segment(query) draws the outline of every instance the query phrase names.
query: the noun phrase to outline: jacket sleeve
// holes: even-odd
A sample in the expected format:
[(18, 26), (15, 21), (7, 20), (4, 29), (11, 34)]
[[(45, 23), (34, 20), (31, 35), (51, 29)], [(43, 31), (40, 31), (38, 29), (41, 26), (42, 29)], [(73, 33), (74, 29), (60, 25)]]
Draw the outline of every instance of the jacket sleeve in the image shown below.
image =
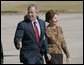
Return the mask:
[(64, 38), (63, 32), (61, 27), (60, 26), (61, 33), (60, 31), (61, 35), (61, 45), (63, 50), (66, 55), (67, 58), (71, 57), (70, 56), (67, 46), (66, 42)]
[(22, 40), (24, 33), (24, 29), (22, 23), (19, 23), (16, 30), (14, 39), (14, 43), (17, 50), (18, 49), (16, 45), (17, 45), (18, 41), (19, 43), (21, 38)]
[(48, 41), (46, 33), (46, 25), (44, 23), (44, 30), (45, 34), (44, 32), (45, 36), (44, 34), (45, 41), (44, 39), (45, 49), (45, 54), (47, 54), (49, 50), (48, 49)]

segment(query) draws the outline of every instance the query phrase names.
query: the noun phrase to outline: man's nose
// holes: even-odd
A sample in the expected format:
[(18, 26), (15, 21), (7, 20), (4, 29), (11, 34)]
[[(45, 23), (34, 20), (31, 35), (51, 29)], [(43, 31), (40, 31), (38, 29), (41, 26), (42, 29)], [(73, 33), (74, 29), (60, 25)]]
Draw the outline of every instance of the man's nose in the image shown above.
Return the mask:
[(29, 13), (30, 17), (32, 14), (33, 13)]

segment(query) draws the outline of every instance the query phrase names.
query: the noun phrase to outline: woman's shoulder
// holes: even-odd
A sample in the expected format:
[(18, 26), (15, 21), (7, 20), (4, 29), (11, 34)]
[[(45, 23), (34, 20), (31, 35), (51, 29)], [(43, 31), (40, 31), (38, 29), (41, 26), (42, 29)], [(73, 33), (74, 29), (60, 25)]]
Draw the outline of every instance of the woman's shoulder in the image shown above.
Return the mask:
[(63, 31), (61, 26), (57, 26), (57, 31), (58, 29), (59, 34), (63, 34)]
[(55, 27), (62, 30), (62, 27), (58, 25)]
[(46, 29), (50, 31), (57, 29), (56, 28), (49, 26), (48, 25)]
[(47, 25), (46, 30), (48, 32), (52, 30), (50, 26), (49, 28)]

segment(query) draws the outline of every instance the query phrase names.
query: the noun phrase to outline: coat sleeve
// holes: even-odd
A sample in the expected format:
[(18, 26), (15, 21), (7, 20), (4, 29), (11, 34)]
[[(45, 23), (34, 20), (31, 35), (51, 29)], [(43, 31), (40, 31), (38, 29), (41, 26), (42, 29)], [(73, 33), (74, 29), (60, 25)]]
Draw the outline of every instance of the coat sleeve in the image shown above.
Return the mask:
[(45, 41), (44, 45), (45, 43), (45, 54), (47, 54), (49, 50), (48, 49), (48, 41), (46, 33), (46, 25), (44, 23), (44, 33), (45, 31), (44, 35), (45, 33), (44, 38), (45, 38), (44, 43)]
[(61, 45), (64, 52), (65, 53), (67, 58), (71, 57), (70, 56), (67, 46), (66, 41), (65, 41), (63, 32), (61, 27), (60, 26), (60, 30), (61, 38)]
[(24, 34), (24, 30), (23, 25), (22, 23), (19, 23), (16, 30), (14, 39), (14, 43), (17, 50), (17, 46), (16, 46), (19, 41), (20, 43), (20, 38), (22, 40)]

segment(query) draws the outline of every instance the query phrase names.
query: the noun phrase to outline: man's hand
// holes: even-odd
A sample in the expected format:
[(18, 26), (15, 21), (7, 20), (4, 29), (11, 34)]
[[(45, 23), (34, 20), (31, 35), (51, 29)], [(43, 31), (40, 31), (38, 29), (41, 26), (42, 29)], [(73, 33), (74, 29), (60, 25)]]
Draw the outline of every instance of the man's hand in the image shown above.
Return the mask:
[(67, 58), (66, 61), (67, 64), (71, 64), (71, 59), (69, 58)]
[(22, 46), (22, 43), (20, 42), (17, 43), (17, 47), (18, 51)]
[(16, 46), (18, 50), (22, 47), (21, 39), (18, 40), (20, 41), (18, 41)]
[(20, 47), (20, 45), (21, 44), (17, 43), (16, 47), (19, 51)]

